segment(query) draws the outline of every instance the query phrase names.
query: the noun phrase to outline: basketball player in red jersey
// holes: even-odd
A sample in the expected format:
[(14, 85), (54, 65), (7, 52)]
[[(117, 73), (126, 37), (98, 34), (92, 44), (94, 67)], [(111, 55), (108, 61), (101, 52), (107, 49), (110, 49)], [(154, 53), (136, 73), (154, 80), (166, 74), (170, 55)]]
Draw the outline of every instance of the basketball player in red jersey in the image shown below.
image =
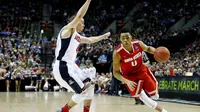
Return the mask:
[[(159, 112), (167, 112), (166, 110), (162, 108), (153, 100), (151, 99), (157, 99), (159, 98), (158, 91), (158, 83), (157, 81), (151, 72), (145, 64), (143, 64), (142, 56), (142, 52), (145, 51), (151, 54), (154, 54), (155, 50), (155, 48), (154, 47), (145, 45), (143, 42), (136, 40), (132, 40), (132, 37), (128, 30), (123, 30), (120, 35), (120, 39), (121, 43), (114, 51), (113, 56), (113, 72), (115, 77), (123, 83), (125, 84), (130, 94), (134, 97), (138, 97), (148, 106), (158, 111)], [(150, 98), (145, 94), (148, 93), (148, 95), (152, 98)]]

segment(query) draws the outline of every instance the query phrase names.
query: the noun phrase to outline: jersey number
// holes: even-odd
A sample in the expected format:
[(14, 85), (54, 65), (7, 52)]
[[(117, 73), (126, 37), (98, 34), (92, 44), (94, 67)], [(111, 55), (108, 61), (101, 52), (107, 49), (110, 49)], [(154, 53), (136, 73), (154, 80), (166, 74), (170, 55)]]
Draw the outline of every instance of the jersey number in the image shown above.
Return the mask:
[(137, 65), (137, 61), (136, 60), (132, 62), (131, 61), (132, 66), (136, 66)]

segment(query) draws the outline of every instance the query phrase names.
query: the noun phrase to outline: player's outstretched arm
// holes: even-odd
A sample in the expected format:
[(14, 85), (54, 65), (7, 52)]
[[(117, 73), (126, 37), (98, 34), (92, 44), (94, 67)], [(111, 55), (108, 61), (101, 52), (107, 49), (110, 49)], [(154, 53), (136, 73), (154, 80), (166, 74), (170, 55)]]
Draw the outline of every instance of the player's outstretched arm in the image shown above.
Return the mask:
[(81, 43), (86, 44), (90, 44), (98, 42), (104, 39), (106, 39), (110, 36), (110, 32), (106, 33), (102, 35), (98, 36), (86, 37), (81, 36), (80, 41), (81, 39)]
[(79, 24), (81, 20), (85, 15), (89, 7), (91, 0), (87, 0), (84, 4), (79, 10), (75, 17), (69, 24), (64, 27), (64, 29), (61, 34), (62, 38), (66, 38), (70, 37), (72, 32), (73, 28), (76, 28), (78, 24)]
[(154, 53), (156, 49), (154, 47), (150, 46), (148, 46), (141, 41), (139, 41), (139, 43), (142, 49), (147, 52), (151, 54), (155, 54)]

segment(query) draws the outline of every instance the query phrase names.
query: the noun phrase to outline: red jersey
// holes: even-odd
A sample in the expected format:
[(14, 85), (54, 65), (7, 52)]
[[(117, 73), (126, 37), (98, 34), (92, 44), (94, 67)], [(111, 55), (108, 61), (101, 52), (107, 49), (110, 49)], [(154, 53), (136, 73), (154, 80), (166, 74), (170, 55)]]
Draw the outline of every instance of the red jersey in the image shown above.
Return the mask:
[(121, 68), (121, 71), (123, 75), (126, 75), (131, 74), (139, 70), (141, 66), (143, 63), (142, 58), (142, 54), (143, 50), (140, 46), (139, 41), (135, 40), (134, 40), (131, 42), (133, 50), (131, 53), (125, 49), (122, 45), (122, 44), (117, 47), (116, 50), (120, 56), (121, 58), (120, 64)]

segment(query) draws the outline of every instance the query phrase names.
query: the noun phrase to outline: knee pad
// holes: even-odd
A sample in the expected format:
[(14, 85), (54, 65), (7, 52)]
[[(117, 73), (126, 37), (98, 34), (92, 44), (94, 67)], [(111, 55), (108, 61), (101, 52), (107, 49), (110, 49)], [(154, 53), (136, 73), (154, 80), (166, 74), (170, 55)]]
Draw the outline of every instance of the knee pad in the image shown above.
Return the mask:
[(143, 91), (141, 91), (140, 98), (148, 107), (155, 109), (157, 106), (157, 102), (156, 102), (147, 96), (145, 92)]
[(72, 100), (76, 103), (78, 104), (79, 103), (83, 101), (84, 99), (85, 101), (86, 95), (87, 94), (75, 94), (72, 96)]
[(92, 99), (94, 95), (94, 85), (91, 85), (93, 86), (87, 89), (89, 90), (86, 90), (86, 98), (84, 99), (88, 99), (86, 100), (91, 99)]
[(94, 85), (91, 86), (85, 90), (83, 90), (85, 91), (80, 94), (75, 94), (72, 96), (72, 100), (76, 103), (79, 103), (86, 99), (92, 99), (92, 98), (94, 95)]
[(154, 94), (156, 95), (151, 96), (152, 99), (157, 100), (159, 99), (159, 94)]

